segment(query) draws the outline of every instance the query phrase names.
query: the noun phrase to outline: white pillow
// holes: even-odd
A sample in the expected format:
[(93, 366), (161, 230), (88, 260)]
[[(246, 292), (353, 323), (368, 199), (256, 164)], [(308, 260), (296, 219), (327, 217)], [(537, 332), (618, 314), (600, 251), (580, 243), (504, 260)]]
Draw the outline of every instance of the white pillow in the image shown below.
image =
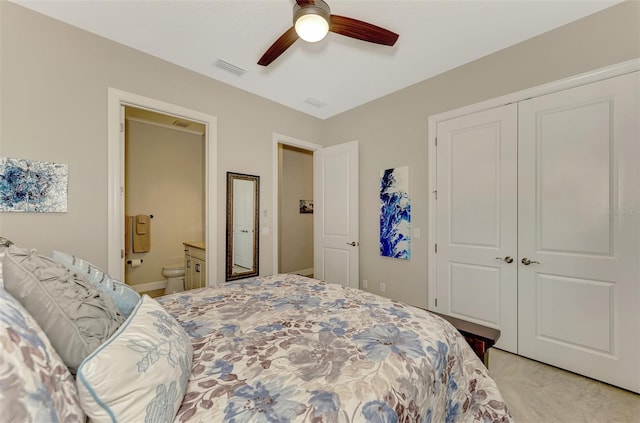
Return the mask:
[(172, 422), (182, 402), (190, 375), (193, 356), (191, 341), (177, 321), (156, 301), (144, 294), (131, 314), (114, 335), (84, 360), (78, 369), (76, 381), (81, 404), (83, 409), (93, 422)]

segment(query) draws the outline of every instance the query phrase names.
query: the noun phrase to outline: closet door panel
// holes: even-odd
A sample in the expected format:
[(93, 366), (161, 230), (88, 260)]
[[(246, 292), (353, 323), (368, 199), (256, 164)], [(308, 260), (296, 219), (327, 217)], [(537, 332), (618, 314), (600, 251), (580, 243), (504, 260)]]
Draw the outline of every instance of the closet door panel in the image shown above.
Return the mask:
[(437, 129), (437, 270), (437, 311), (445, 314), (501, 330), (501, 335), (496, 347), (517, 353), (517, 264), (513, 261), (517, 255), (517, 106), (512, 104), (439, 123)]
[(640, 223), (640, 185), (636, 168), (640, 159), (638, 124), (638, 72), (533, 99), (519, 103), (518, 142), (518, 289), (519, 307), (518, 348), (520, 354), (638, 392), (640, 388), (640, 320), (638, 312), (640, 294), (639, 249)]
[(610, 118), (613, 111), (613, 100), (607, 98), (538, 113), (536, 120), (536, 181), (538, 216), (537, 249), (541, 251), (607, 255), (611, 254), (612, 224), (606, 216), (607, 211), (613, 209), (615, 169), (612, 165), (612, 153), (614, 149)]

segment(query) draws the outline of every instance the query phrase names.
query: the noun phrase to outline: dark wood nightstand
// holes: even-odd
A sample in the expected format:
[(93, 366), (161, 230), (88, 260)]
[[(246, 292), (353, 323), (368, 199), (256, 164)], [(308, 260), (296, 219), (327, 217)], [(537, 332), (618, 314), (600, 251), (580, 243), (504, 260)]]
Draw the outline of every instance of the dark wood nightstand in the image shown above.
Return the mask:
[(486, 367), (489, 368), (489, 349), (496, 343), (500, 336), (500, 331), (496, 329), (484, 326), (453, 317), (430, 311), (432, 313), (446, 320), (450, 323), (464, 336), (468, 343), (476, 354), (483, 362)]

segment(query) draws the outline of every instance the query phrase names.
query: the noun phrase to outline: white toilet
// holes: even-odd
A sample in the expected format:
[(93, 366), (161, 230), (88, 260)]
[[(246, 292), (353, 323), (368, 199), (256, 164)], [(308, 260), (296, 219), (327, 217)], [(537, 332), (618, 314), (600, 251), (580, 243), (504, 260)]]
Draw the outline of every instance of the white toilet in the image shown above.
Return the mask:
[(161, 273), (167, 279), (167, 283), (164, 294), (165, 295), (184, 291), (184, 278), (185, 272), (183, 263), (178, 263), (180, 264), (175, 264), (164, 266)]

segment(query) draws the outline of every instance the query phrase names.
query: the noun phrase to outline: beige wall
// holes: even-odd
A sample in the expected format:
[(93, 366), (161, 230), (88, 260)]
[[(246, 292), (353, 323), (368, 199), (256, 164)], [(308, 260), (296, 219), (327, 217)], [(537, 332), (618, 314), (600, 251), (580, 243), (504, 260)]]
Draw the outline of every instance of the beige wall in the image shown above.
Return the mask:
[[(273, 210), (272, 197), (272, 162), (263, 158), (272, 156), (272, 140), (274, 132), (318, 143), (322, 121), (219, 82), (4, 1), (0, 1), (0, 156), (65, 163), (69, 165), (68, 214), (32, 214), (0, 213), (0, 233), (20, 244), (36, 248), (46, 253), (53, 249), (72, 252), (106, 269), (107, 261), (107, 89), (111, 87), (216, 116), (218, 120), (218, 199), (217, 216), (218, 280), (224, 280), (226, 170), (254, 174), (261, 176), (261, 211), (267, 210), (268, 218), (261, 217), (261, 225), (270, 227)], [(260, 250), (260, 269), (262, 274), (272, 273), (272, 236), (262, 236)]]
[(313, 153), (290, 146), (282, 146), (281, 166), (282, 170), (282, 179), (279, 190), (280, 200), (280, 214), (279, 235), (280, 250), (279, 255), (280, 267), (279, 272), (284, 273), (295, 272), (313, 268), (313, 214), (300, 214), (299, 209), (299, 200), (313, 200)]
[[(620, 4), (604, 11), (511, 47), (337, 116), (324, 122), (322, 138), (326, 146), (356, 139), (360, 141), (360, 279), (368, 279), (368, 290), (378, 292), (380, 282), (386, 282), (386, 296), (423, 307), (427, 305), (427, 287), (428, 169), (427, 122), (428, 116), (627, 60), (640, 57), (640, 2), (634, 1)], [(380, 257), (378, 244), (379, 230), (379, 170), (405, 165), (410, 167), (410, 191), (412, 199), (412, 228), (421, 228), (422, 238), (412, 240), (412, 260), (392, 260)]]
[[(271, 160), (272, 136), (274, 132), (325, 145), (360, 140), (360, 274), (373, 291), (381, 281), (387, 282), (387, 296), (422, 306), (427, 305), (427, 118), (431, 115), (640, 56), (639, 3), (635, 0), (624, 3), (519, 44), (324, 121), (319, 120), (72, 27), (60, 23), (6, 2), (0, 2), (0, 152), (2, 156), (69, 163), (69, 212), (65, 214), (0, 214), (0, 232), (22, 244), (48, 250), (55, 248), (75, 252), (106, 267), (107, 176), (106, 141), (107, 90), (109, 86), (218, 116), (218, 251), (224, 252), (225, 171), (261, 175), (261, 225), (269, 227), (273, 210)], [(412, 202), (412, 228), (422, 228), (422, 239), (412, 239), (412, 259), (408, 261), (381, 259), (378, 250), (378, 182), (380, 169), (409, 165)], [(261, 237), (260, 259), (262, 275), (272, 272), (272, 238)], [(224, 254), (218, 254), (219, 279), (223, 280)]]
[(151, 251), (146, 253), (130, 253), (125, 260), (143, 259), (142, 266), (135, 268), (125, 265), (125, 282), (134, 285), (163, 280), (161, 272), (163, 266), (173, 264), (184, 264), (184, 241), (204, 241), (204, 156), (205, 147), (203, 136), (147, 123), (128, 120), (126, 125), (125, 150), (125, 213), (132, 216), (139, 214), (153, 214), (151, 225)]

